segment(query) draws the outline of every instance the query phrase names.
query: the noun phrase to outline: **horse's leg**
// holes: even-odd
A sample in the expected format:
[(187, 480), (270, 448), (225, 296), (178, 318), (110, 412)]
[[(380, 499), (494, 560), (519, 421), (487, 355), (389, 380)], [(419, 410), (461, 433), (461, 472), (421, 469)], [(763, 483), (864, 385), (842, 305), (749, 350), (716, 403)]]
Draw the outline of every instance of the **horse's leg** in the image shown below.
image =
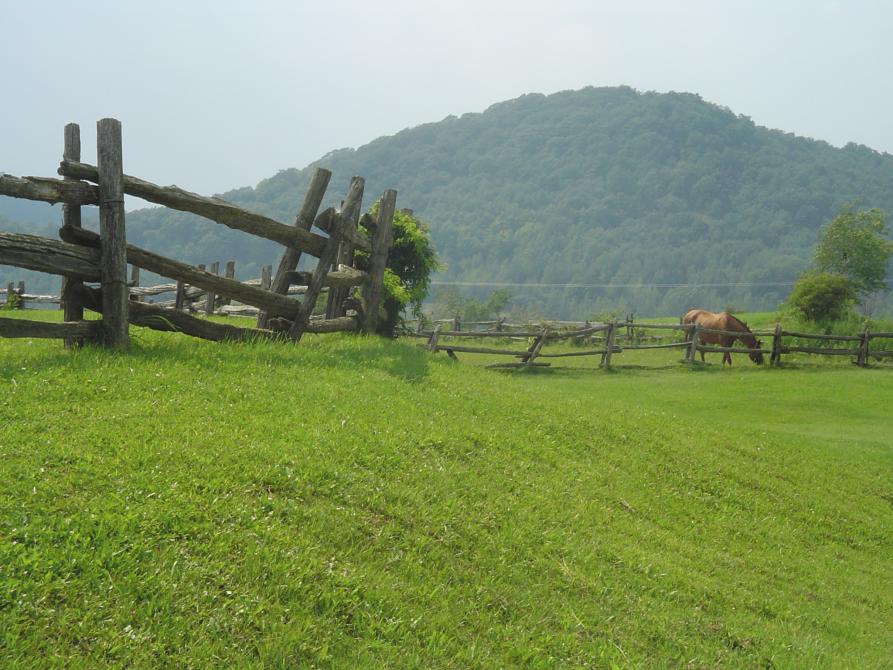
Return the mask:
[[(732, 367), (732, 361), (731, 356), (729, 352), (724, 352), (722, 362), (723, 366), (728, 362), (729, 366)], [(734, 338), (726, 338), (724, 337), (721, 341), (721, 346), (726, 347), (731, 347), (734, 341)]]

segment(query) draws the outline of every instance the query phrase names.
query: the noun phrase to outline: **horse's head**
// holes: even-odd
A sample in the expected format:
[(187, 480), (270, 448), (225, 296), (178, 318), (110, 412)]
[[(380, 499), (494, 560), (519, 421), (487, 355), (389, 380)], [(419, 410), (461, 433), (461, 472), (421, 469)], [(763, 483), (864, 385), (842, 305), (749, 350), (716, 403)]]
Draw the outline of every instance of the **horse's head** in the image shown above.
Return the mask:
[[(764, 355), (760, 352), (756, 352), (748, 354), (752, 362), (759, 365), (763, 364), (764, 360)], [(759, 339), (755, 339), (755, 345), (751, 348), (758, 349), (762, 349), (762, 343)]]

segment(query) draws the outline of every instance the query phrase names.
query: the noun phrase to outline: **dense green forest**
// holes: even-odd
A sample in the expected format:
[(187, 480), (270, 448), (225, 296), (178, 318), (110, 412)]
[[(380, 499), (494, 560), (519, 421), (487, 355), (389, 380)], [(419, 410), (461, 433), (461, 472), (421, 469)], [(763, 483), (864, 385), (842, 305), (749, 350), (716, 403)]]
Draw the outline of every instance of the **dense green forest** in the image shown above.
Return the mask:
[[(398, 206), (412, 208), (428, 225), (444, 267), (435, 282), (598, 285), (577, 287), (512, 288), (512, 307), (554, 318), (584, 318), (605, 312), (678, 313), (690, 306), (772, 309), (788, 295), (789, 285), (810, 262), (819, 229), (848, 201), (893, 212), (893, 156), (852, 144), (840, 149), (826, 143), (756, 126), (750, 119), (689, 94), (642, 93), (623, 87), (582, 89), (546, 96), (534, 94), (494, 105), (486, 111), (411, 128), (359, 148), (335, 150), (304, 169), (286, 169), (257, 185), (225, 193), (224, 198), (289, 222), (316, 165), (334, 171), (328, 204), (336, 203), (355, 173), (367, 177), (367, 204), (387, 186), (399, 189)], [(275, 246), (174, 211), (151, 209), (128, 214), (128, 237), (133, 242), (193, 263), (237, 258), (243, 277), (279, 257)], [(483, 296), (491, 287), (463, 288)], [(745, 283), (754, 286), (700, 286)]]

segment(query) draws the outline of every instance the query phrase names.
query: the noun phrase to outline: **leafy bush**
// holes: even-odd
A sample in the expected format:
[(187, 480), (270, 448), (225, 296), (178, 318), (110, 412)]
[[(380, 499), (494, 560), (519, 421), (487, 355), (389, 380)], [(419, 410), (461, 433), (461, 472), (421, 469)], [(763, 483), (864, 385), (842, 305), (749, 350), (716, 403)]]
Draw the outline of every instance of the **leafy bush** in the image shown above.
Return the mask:
[(848, 278), (839, 274), (824, 272), (809, 271), (801, 276), (794, 286), (788, 300), (788, 305), (802, 320), (826, 326), (845, 317), (856, 297), (856, 291)]
[[(407, 309), (417, 318), (421, 318), (421, 306), (428, 293), (431, 274), (439, 268), (437, 256), (431, 242), (428, 226), (406, 210), (394, 212), (392, 232), (393, 242), (389, 253), (384, 280), (383, 306), (387, 315), (385, 319), (379, 321), (378, 333), (390, 337)], [(368, 270), (368, 254), (358, 251), (355, 256), (358, 269)], [(378, 203), (369, 211), (374, 220), (377, 216)]]
[(6, 295), (5, 301), (0, 307), (0, 308), (10, 310), (21, 309), (22, 305), (22, 299), (16, 292), (12, 291), (8, 291)]

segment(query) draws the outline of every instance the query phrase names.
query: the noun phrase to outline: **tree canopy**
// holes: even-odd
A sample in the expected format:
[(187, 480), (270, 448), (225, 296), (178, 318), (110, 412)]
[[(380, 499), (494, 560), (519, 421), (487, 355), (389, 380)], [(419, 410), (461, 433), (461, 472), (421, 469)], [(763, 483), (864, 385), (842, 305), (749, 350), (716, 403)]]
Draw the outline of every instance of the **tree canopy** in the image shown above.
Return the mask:
[(886, 281), (890, 260), (893, 255), (893, 243), (886, 238), (886, 214), (878, 209), (860, 210), (853, 203), (843, 207), (838, 214), (822, 231), (815, 255), (816, 268), (821, 272), (836, 273), (849, 279), (855, 292), (863, 298), (872, 292), (888, 288)]

